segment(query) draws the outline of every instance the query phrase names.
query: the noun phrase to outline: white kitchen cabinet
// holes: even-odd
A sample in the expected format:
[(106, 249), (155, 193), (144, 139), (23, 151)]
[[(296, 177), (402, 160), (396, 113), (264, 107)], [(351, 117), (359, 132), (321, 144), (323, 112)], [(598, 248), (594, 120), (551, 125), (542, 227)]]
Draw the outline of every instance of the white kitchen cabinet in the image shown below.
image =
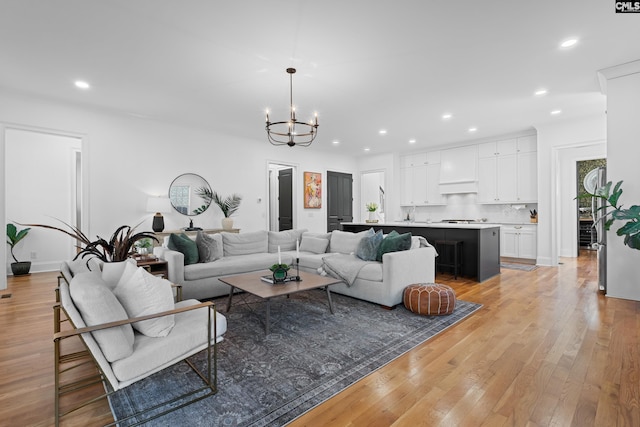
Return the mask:
[(440, 163), (429, 163), (426, 167), (426, 205), (442, 205), (446, 204), (446, 197), (440, 193), (439, 179), (440, 175)]
[(536, 136), (524, 137), (478, 144), (479, 159), (478, 164), (478, 203), (487, 204), (537, 202), (537, 171)]
[(496, 141), (492, 141), (484, 143), (478, 145), (478, 157), (482, 158), (498, 156), (511, 155), (516, 154), (517, 150), (517, 139), (513, 138), (515, 139), (511, 139)]
[(502, 225), (500, 230), (501, 242), (500, 256), (514, 258), (537, 259), (537, 229), (535, 225)]
[(440, 163), (440, 151), (429, 152), (413, 154), (401, 157), (401, 205), (417, 206), (422, 205), (441, 205), (445, 203), (445, 199), (439, 191)]

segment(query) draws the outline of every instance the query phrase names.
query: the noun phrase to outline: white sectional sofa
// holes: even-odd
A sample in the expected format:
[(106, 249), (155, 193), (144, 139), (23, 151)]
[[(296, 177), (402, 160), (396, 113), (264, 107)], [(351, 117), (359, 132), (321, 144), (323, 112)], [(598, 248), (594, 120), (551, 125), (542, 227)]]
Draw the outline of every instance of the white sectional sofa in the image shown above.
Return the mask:
[[(169, 249), (168, 237), (162, 246), (154, 249), (154, 254), (168, 262), (168, 277), (171, 282), (182, 285), (184, 298), (205, 299), (229, 294), (229, 287), (217, 279), (225, 276), (268, 269), (272, 265), (278, 262), (278, 247), (280, 247), (282, 263), (292, 264), (296, 255), (296, 241), (299, 241), (299, 254), (300, 270), (316, 273), (323, 267), (325, 258), (339, 254), (348, 255), (354, 253), (358, 245), (367, 232), (355, 233), (339, 231), (328, 233), (311, 233), (304, 230), (290, 230), (281, 232), (261, 231), (236, 234), (224, 232), (205, 236), (211, 246), (209, 250), (222, 255), (213, 261), (185, 265), (184, 253)], [(390, 307), (401, 303), (403, 290), (409, 284), (435, 281), (435, 250), (417, 237), (412, 237), (411, 249), (383, 254), (380, 262), (363, 262), (357, 268), (357, 275), (351, 284), (343, 283), (331, 286), (331, 291)], [(362, 262), (354, 257), (354, 263)]]

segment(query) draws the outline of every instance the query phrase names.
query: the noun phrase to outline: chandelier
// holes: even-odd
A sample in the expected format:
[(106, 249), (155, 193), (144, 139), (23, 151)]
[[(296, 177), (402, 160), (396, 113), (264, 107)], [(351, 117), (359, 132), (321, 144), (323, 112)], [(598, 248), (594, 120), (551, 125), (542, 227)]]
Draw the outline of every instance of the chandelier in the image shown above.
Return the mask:
[(295, 68), (287, 68), (286, 71), (290, 76), (290, 116), (287, 121), (271, 122), (269, 118), (269, 111), (266, 112), (266, 129), (269, 141), (273, 145), (287, 145), (291, 147), (298, 145), (299, 146), (307, 147), (313, 142), (317, 135), (318, 122), (317, 113), (315, 114), (315, 118), (307, 123), (298, 121), (296, 118), (295, 108), (293, 104), (292, 89), (292, 77), (296, 70)]

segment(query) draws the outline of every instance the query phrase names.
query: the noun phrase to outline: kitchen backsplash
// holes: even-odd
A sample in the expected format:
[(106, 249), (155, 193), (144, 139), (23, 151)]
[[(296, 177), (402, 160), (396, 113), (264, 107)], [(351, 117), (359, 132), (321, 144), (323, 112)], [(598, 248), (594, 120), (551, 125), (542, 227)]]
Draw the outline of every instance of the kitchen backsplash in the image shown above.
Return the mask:
[[(408, 213), (414, 212), (413, 215), (415, 221), (423, 222), (427, 221), (438, 222), (444, 219), (461, 219), (478, 220), (486, 218), (488, 223), (530, 223), (530, 210), (538, 209), (537, 204), (530, 203), (518, 205), (514, 204), (498, 205), (478, 204), (476, 201), (476, 194), (453, 194), (447, 196), (447, 205), (441, 206), (420, 206), (413, 208), (403, 207), (401, 212), (403, 216), (400, 220), (406, 219)], [(543, 213), (538, 216), (544, 216)]]

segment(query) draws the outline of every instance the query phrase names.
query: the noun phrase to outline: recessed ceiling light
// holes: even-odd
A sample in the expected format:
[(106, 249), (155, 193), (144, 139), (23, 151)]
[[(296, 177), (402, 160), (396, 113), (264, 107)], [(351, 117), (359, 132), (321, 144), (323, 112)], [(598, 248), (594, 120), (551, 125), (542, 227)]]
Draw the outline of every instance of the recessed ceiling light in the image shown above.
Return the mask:
[(539, 89), (541, 90), (537, 90), (534, 94), (537, 96), (541, 96), (547, 94), (547, 90), (545, 89)]
[(452, 118), (452, 114), (448, 113), (446, 113), (442, 115), (442, 119), (445, 120), (451, 119)]
[(369, 152), (370, 150), (370, 148), (364, 148), (365, 153), (366, 152)]
[(77, 88), (84, 89), (89, 89), (90, 87), (89, 83), (86, 83), (88, 82), (77, 80), (79, 81), (75, 81), (75, 83), (74, 83)]
[(562, 110), (558, 109), (556, 110), (554, 110), (549, 113), (552, 115), (557, 115), (562, 113)]
[(475, 127), (470, 127), (468, 130), (468, 132), (476, 132), (477, 130), (477, 128)]
[(335, 145), (339, 144), (339, 141), (337, 140), (335, 140), (331, 142)]
[(416, 143), (416, 139), (410, 139), (409, 142), (409, 144), (414, 144)]
[(380, 131), (379, 129), (379, 134), (383, 135), (387, 133), (387, 130), (385, 129), (381, 129)]
[(578, 40), (577, 38), (570, 38), (572, 39), (568, 39), (562, 42), (560, 45), (561, 48), (567, 48), (572, 47), (577, 44)]

